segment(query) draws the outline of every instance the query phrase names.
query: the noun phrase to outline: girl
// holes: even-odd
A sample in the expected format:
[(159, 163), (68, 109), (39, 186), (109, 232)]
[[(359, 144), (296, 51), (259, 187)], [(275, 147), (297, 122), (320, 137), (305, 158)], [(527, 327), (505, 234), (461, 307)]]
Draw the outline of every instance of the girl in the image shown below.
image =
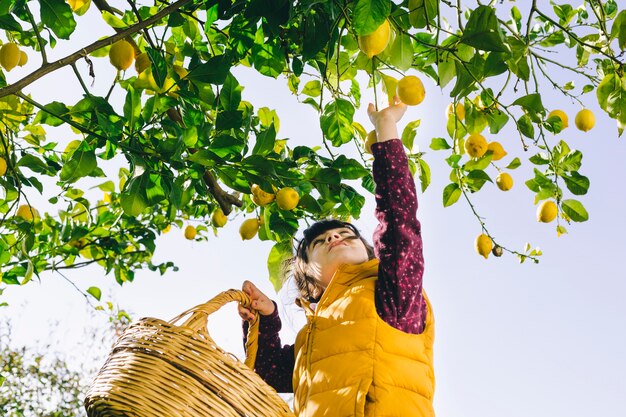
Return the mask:
[[(336, 220), (323, 220), (310, 226), (297, 246), (291, 269), (300, 294), (296, 302), (307, 314), (307, 324), (298, 334), (294, 345), (282, 345), (278, 334), (281, 326), (275, 303), (248, 281), (243, 282), (243, 290), (252, 298), (252, 308), (261, 315), (258, 352), (255, 371), (279, 392), (294, 392), (294, 411), (298, 417), (333, 416), (434, 417), (432, 404), (434, 389), (433, 355), (434, 319), (430, 305), (422, 289), (423, 262), (420, 224), (416, 218), (417, 202), (416, 191), (396, 125), (406, 111), (406, 106), (397, 99), (387, 108), (377, 112), (371, 103), (367, 112), (376, 130), (378, 142), (371, 146), (374, 157), (373, 174), (376, 185), (376, 218), (380, 221), (373, 235), (374, 247), (369, 244), (352, 224)], [(253, 312), (239, 305), (239, 313), (244, 320), (251, 321)]]

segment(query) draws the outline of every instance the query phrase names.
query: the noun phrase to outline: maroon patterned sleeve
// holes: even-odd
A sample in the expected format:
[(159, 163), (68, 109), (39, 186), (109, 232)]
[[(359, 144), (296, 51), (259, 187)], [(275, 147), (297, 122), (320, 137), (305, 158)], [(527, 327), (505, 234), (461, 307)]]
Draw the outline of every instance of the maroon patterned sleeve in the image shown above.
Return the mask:
[[(288, 345), (282, 346), (279, 334), (282, 326), (276, 303), (274, 301), (275, 309), (273, 314), (266, 316), (260, 316), (258, 350), (255, 365), (255, 371), (266, 383), (274, 388), (277, 392), (286, 393), (293, 393), (292, 376), (295, 362), (294, 351), (294, 345)], [(243, 320), (244, 348), (247, 339), (248, 323)]]
[(376, 285), (376, 305), (379, 316), (388, 324), (407, 333), (418, 334), (423, 332), (425, 323), (426, 303), (422, 293), (422, 278), (424, 265), (422, 249), (421, 226), (416, 217), (417, 205), (417, 196), (413, 178), (408, 168), (408, 163), (402, 142), (398, 139), (372, 144), (372, 152), (374, 156), (373, 175), (376, 186), (376, 208), (375, 215), (379, 223), (374, 233), (374, 245), (376, 254), (380, 261), (378, 279)]

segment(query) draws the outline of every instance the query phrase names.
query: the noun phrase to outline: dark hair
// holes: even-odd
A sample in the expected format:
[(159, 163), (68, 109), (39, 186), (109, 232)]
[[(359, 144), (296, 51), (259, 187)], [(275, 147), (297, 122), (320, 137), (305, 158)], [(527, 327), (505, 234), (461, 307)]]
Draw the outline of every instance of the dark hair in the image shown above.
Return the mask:
[(298, 241), (295, 247), (295, 255), (285, 261), (283, 271), (283, 282), (291, 275), (292, 275), (298, 289), (300, 296), (310, 301), (317, 299), (320, 295), (320, 281), (315, 275), (309, 263), (308, 253), (308, 249), (310, 245), (318, 236), (331, 229), (344, 228), (348, 228), (354, 233), (354, 237), (347, 237), (350, 239), (360, 239), (363, 243), (366, 249), (369, 261), (375, 257), (374, 248), (367, 240), (363, 238), (357, 228), (350, 223), (344, 221), (333, 219), (326, 219), (317, 222), (304, 230), (302, 239)]

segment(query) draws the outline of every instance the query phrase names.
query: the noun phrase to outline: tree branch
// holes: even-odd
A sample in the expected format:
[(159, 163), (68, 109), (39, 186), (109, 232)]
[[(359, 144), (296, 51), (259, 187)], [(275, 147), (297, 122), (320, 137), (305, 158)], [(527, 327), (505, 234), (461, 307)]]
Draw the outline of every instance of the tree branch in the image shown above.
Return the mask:
[(203, 179), (207, 185), (210, 193), (214, 196), (221, 208), (225, 215), (228, 215), (232, 210), (232, 205), (239, 207), (243, 207), (243, 202), (235, 196), (224, 191), (219, 184), (211, 171), (207, 170), (203, 175)]
[(72, 54), (43, 66), (15, 83), (0, 89), (0, 98), (16, 93), (45, 75), (71, 64), (75, 62), (79, 59), (86, 56), (90, 53), (103, 47), (114, 43), (130, 35), (134, 34), (151, 25), (194, 0), (180, 0), (167, 7), (148, 19), (107, 38), (95, 42)]

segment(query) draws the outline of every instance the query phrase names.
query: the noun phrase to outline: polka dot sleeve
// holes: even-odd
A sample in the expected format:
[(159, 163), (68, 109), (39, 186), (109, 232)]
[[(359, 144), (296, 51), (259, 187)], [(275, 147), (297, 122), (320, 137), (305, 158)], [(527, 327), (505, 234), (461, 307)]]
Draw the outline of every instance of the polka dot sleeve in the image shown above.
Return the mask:
[(376, 254), (380, 261), (378, 280), (376, 284), (376, 305), (379, 316), (388, 324), (407, 333), (420, 334), (424, 329), (426, 303), (422, 293), (422, 279), (424, 264), (422, 249), (421, 226), (416, 217), (417, 205), (416, 189), (413, 178), (408, 168), (407, 157), (399, 138), (371, 145), (374, 158), (373, 175), (376, 186), (376, 206), (375, 215), (379, 223), (373, 237)]

